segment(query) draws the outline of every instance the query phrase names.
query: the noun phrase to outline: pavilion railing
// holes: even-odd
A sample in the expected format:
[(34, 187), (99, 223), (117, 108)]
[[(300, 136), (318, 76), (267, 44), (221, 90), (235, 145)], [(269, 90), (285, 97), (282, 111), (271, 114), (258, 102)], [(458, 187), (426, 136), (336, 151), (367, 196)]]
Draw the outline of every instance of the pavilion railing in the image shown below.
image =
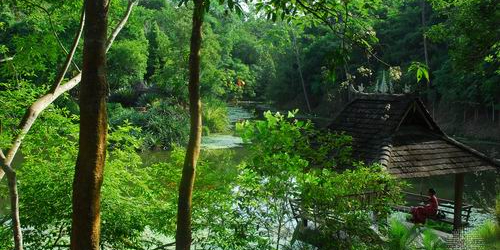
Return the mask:
[[(438, 198), (438, 213), (445, 215), (445, 218), (439, 218), (439, 216), (431, 217), (432, 219), (448, 223), (453, 225), (454, 210), (455, 206), (455, 202), (452, 200)], [(395, 206), (394, 208), (400, 211), (409, 212), (411, 206), (417, 206), (424, 205), (427, 200), (428, 200), (428, 196), (423, 195), (409, 192), (402, 192), (405, 196), (407, 203), (405, 206)], [(462, 203), (461, 213), (462, 217), (465, 223), (462, 224), (468, 224), (468, 223), (473, 205)]]
[[(306, 226), (308, 221), (312, 221), (320, 224), (325, 222), (330, 221), (342, 222), (343, 220), (331, 211), (329, 204), (320, 202), (311, 206), (305, 206), (302, 201), (302, 199), (290, 199), (290, 206), (294, 217), (297, 221), (301, 220)], [(360, 208), (368, 208), (368, 206), (373, 204), (379, 198), (384, 195), (384, 192), (378, 191), (367, 191), (367, 192), (351, 194), (339, 197), (339, 199), (348, 200), (355, 202), (359, 202)]]

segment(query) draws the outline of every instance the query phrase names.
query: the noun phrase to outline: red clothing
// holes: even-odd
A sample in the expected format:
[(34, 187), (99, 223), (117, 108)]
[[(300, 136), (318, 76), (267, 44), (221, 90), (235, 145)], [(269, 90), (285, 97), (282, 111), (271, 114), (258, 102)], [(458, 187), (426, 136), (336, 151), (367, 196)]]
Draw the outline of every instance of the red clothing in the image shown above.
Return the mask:
[(438, 201), (435, 195), (432, 195), (428, 201), (430, 203), (424, 206), (414, 207), (411, 209), (411, 213), (413, 216), (413, 222), (418, 223), (425, 223), (426, 219), (431, 216), (433, 216), (437, 214), (438, 206)]

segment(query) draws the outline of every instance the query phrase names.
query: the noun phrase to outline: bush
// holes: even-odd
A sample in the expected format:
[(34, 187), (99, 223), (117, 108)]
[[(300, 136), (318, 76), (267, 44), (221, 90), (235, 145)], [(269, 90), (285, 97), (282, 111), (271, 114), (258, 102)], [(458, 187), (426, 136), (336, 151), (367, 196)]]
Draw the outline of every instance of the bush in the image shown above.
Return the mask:
[(206, 127), (209, 133), (218, 133), (227, 132), (229, 124), (228, 113), (226, 103), (220, 100), (216, 99), (209, 99), (203, 103), (202, 113), (203, 121), (203, 126)]
[(500, 193), (497, 197), (496, 202), (496, 207), (495, 212), (497, 223), (497, 224), (500, 228)]
[(144, 140), (143, 148), (165, 149), (170, 148), (172, 144), (176, 144), (181, 145), (186, 143), (189, 135), (189, 116), (188, 111), (177, 105), (172, 105), (165, 101), (155, 101), (144, 111), (138, 111), (132, 108), (124, 108), (119, 104), (114, 104), (109, 106), (110, 123), (112, 128), (127, 121), (128, 121), (133, 125), (141, 128), (141, 136)]
[[(321, 215), (320, 235), (325, 235), (321, 242), (326, 249), (356, 249), (354, 243), (364, 242), (370, 245), (381, 245), (380, 237), (369, 228), (372, 224), (368, 211), (374, 211), (382, 216), (388, 212), (389, 204), (396, 201), (399, 190), (397, 182), (387, 173), (377, 166), (366, 166), (361, 163), (352, 163), (350, 152), (351, 137), (341, 134), (322, 133), (314, 129), (312, 123), (294, 120), (292, 112), (286, 116), (265, 112), (265, 120), (237, 124), (237, 129), (249, 147), (248, 160), (239, 166), (239, 173), (234, 191), (228, 201), (221, 203), (220, 212), (210, 218), (216, 225), (209, 232), (206, 244), (218, 249), (268, 249), (285, 248), (291, 240), (295, 225), (291, 222), (294, 217), (290, 210), (290, 199), (300, 199), (301, 206), (305, 211), (312, 210)], [(383, 192), (383, 197), (375, 197), (369, 204), (359, 201), (355, 196), (366, 191)], [(346, 163), (355, 168), (350, 170), (339, 171)], [(331, 239), (341, 232), (345, 235)]]
[(471, 240), (472, 238), (473, 242), (468, 242), (472, 247), (478, 244), (476, 239), (480, 239), (482, 241), (482, 245), (484, 250), (500, 250), (500, 226), (492, 220), (488, 220), (469, 234), (473, 237), (466, 237)]
[(387, 246), (389, 250), (411, 250), (415, 249), (413, 242), (415, 235), (414, 236), (415, 231), (415, 227), (410, 228), (408, 227), (396, 218), (392, 218), (390, 221), (388, 233), (388, 239)]
[(115, 42), (115, 43), (109, 53), (108, 60), (108, 77), (109, 87), (112, 91), (122, 88), (132, 88), (132, 85), (142, 80), (146, 71), (148, 55), (147, 40), (123, 40)]
[[(78, 116), (67, 117), (66, 111), (55, 108), (42, 114), (43, 126), (35, 125), (27, 136), (23, 144), (23, 161), (17, 169), (19, 191), (20, 195), (20, 214), (24, 233), (25, 249), (59, 249), (53, 245), (68, 245), (71, 223), (71, 202), (72, 182), (74, 174), (74, 165), (78, 151)], [(140, 157), (136, 152), (142, 141), (133, 135), (140, 134), (140, 130), (125, 123), (110, 129), (108, 137), (108, 153), (102, 189), (101, 212), (102, 223), (101, 242), (113, 249), (132, 249), (140, 238), (146, 227), (159, 232), (165, 222), (157, 217), (152, 215), (154, 211), (161, 209), (165, 200), (159, 196), (163, 187), (156, 187), (151, 181), (151, 171), (143, 166)], [(11, 229), (7, 214), (0, 216), (0, 249), (11, 249)]]

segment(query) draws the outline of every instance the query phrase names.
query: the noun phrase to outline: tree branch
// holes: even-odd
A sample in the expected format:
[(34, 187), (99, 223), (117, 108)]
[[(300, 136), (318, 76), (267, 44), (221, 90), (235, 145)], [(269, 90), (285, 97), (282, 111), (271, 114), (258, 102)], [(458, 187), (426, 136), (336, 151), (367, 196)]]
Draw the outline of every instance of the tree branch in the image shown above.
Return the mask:
[(56, 239), (52, 245), (52, 249), (53, 248), (57, 246), (60, 239), (62, 238), (64, 229), (65, 229), (66, 223), (63, 222), (60, 227), (59, 230), (58, 235)]
[[(62, 94), (75, 87), (81, 80), (81, 72), (67, 82), (57, 87), (54, 91), (50, 91), (33, 103), (27, 110), (23, 118), (18, 127), (20, 131), (14, 139), (12, 144), (3, 161), (3, 164), (10, 166), (21, 145), (24, 138), (31, 128), (40, 113)], [(124, 26), (128, 19), (133, 8), (137, 2), (137, 0), (129, 1), (126, 13), (109, 38), (107, 42), (107, 49), (109, 50), (115, 39)], [(2, 180), (5, 174), (4, 171), (0, 170), (0, 180)]]
[[(348, 41), (352, 44), (362, 49), (363, 49), (374, 58), (381, 63), (388, 67), (392, 66), (381, 59), (368, 48), (364, 46), (359, 44), (358, 41), (355, 40), (349, 37), (335, 29), (333, 25), (325, 18), (321, 16), (316, 12), (320, 10), (316, 10), (310, 6), (306, 5), (303, 1), (299, 0), (297, 0), (297, 3), (308, 12), (318, 19), (322, 21), (333, 33), (341, 37), (343, 37), (343, 39), (347, 38)], [(329, 8), (322, 8), (321, 7), (322, 11), (326, 11), (331, 14), (333, 13), (327, 9)], [(338, 14), (334, 14), (332, 15), (338, 17)]]
[(127, 9), (125, 15), (122, 19), (118, 24), (117, 26), (113, 31), (110, 37), (108, 38), (107, 43), (106, 52), (108, 52), (111, 47), (112, 44), (117, 36), (121, 30), (125, 25), (131, 13), (133, 8), (138, 2), (138, 0), (129, 0), (128, 3)]
[[(56, 40), (63, 51), (68, 57), (69, 55), (69, 54), (67, 50), (63, 44), (57, 33), (55, 29), (55, 26), (53, 22), (51, 17), (51, 13), (44, 7), (38, 4), (34, 3), (30, 1), (25, 0), (28, 4), (38, 8), (45, 12), (48, 18), (50, 26), (53, 34)], [(75, 62), (71, 61), (71, 62), (78, 71), (80, 71), (80, 70), (78, 66)]]
[(168, 247), (175, 246), (176, 242), (170, 242), (172, 243), (163, 244), (165, 245), (157, 246), (157, 247), (152, 249), (152, 250), (156, 250), (165, 249)]
[(1, 59), (0, 58), (0, 63), (10, 61), (14, 59), (14, 56), (10, 56), (12, 57), (8, 57)]
[[(79, 29), (74, 39), (70, 53), (68, 53), (66, 59), (65, 63), (51, 89), (53, 93), (59, 86), (63, 80), (68, 70), (70, 65), (73, 60), (74, 55), (78, 46), (81, 36), (83, 32), (85, 17), (85, 3), (82, 9), (82, 13), (81, 13)], [(79, 72), (81, 72), (78, 67), (77, 68)]]

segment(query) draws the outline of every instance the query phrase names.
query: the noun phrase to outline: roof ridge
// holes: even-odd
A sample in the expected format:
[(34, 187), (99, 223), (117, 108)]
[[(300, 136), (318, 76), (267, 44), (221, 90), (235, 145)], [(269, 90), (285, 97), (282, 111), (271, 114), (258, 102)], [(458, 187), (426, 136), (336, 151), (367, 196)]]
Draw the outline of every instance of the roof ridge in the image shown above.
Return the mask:
[(500, 161), (498, 160), (487, 156), (483, 153), (477, 150), (458, 141), (445, 134), (441, 135), (441, 136), (444, 140), (473, 154), (491, 163), (500, 169)]
[(359, 99), (362, 100), (385, 100), (389, 99), (393, 100), (398, 99), (406, 100), (410, 99), (414, 99), (418, 98), (418, 95), (410, 93), (397, 94), (393, 93), (394, 94), (382, 93), (370, 93), (360, 92), (355, 94), (355, 96), (354, 101)]

